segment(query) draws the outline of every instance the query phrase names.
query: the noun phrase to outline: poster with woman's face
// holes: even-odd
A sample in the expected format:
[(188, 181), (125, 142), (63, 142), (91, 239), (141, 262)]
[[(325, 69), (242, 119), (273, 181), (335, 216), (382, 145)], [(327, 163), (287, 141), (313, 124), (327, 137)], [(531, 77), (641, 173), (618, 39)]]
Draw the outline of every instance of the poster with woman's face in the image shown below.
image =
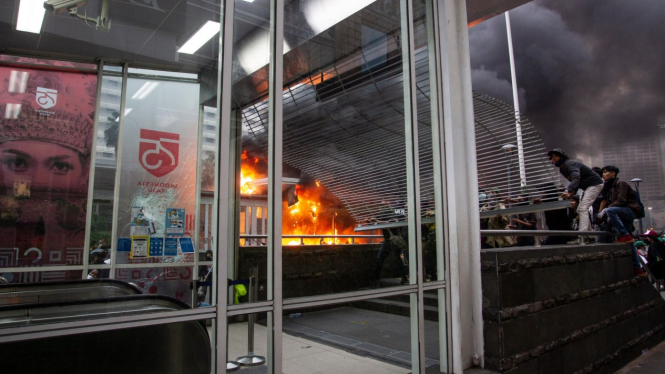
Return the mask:
[(0, 65), (0, 259), (0, 274), (3, 267), (62, 265), (80, 265), (83, 257), (86, 211), (86, 201), (88, 189), (96, 95), (97, 75), (92, 73), (53, 70)]

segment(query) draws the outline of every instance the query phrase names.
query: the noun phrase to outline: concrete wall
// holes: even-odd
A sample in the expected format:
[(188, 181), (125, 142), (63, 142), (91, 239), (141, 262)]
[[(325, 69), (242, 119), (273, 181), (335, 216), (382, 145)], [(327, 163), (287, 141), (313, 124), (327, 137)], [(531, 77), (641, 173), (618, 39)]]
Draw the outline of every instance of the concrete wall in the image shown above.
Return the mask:
[(485, 367), (507, 373), (553, 373), (614, 372), (639, 355), (643, 349), (651, 347), (665, 339), (665, 302), (645, 277), (633, 277), (630, 246), (626, 244), (599, 244), (582, 246), (566, 246), (555, 248), (486, 250), (481, 253), (482, 269)]
[[(290, 246), (283, 246), (283, 292), (284, 298), (288, 298), (329, 294), (356, 290), (372, 286), (375, 263), (381, 244), (356, 244), (351, 245)], [(253, 266), (259, 266), (259, 285), (265, 285), (267, 280), (267, 247), (241, 247), (240, 251), (239, 268), (239, 279), (249, 278), (249, 269)], [(384, 261), (381, 278), (398, 277), (396, 261), (392, 254)], [(259, 300), (266, 300), (265, 291), (259, 291)]]

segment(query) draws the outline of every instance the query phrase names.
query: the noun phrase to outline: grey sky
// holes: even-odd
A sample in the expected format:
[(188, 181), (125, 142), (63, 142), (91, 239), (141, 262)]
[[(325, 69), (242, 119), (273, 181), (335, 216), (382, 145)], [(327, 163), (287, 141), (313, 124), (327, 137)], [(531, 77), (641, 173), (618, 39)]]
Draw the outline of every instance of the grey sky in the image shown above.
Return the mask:
[[(532, 121), (548, 148), (560, 147), (581, 158), (593, 157), (599, 153), (598, 146), (604, 136), (637, 137), (656, 136), (658, 122), (665, 124), (665, 24), (665, 4), (660, 0), (586, 0), (572, 1), (538, 0), (511, 11), (511, 19), (521, 111)], [(512, 92), (510, 84), (510, 70), (504, 16), (499, 16), (469, 29), (471, 52), (472, 76), (474, 89), (512, 104)]]

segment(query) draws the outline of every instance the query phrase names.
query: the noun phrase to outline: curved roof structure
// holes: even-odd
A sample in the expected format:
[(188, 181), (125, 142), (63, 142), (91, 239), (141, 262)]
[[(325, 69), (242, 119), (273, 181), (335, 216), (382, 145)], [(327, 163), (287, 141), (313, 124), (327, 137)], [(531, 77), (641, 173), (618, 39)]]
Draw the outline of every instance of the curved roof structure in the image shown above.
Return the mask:
[[(402, 68), (401, 59), (396, 56), (372, 67), (363, 58), (369, 51), (341, 61), (314, 75), (302, 79), (284, 91), (283, 157), (286, 163), (319, 180), (342, 201), (358, 223), (396, 219), (394, 209), (406, 209), (406, 172), (403, 101)], [(478, 164), (468, 167), (478, 167), (479, 189), (498, 192), (501, 197), (515, 196), (519, 193), (537, 194), (541, 185), (550, 191), (561, 184), (558, 174), (549, 164), (544, 146), (533, 127), (526, 118), (520, 116), (524, 149), (525, 181), (521, 183), (517, 155), (506, 154), (502, 146), (509, 143), (517, 144), (513, 107), (480, 93), (474, 93), (474, 107)], [(421, 211), (425, 212), (434, 208), (434, 196), (429, 97), (429, 76), (427, 66), (427, 48), (422, 48), (416, 52), (417, 70), (417, 97)], [(242, 112), (244, 136), (252, 137), (267, 150), (267, 101), (259, 101), (244, 108)]]

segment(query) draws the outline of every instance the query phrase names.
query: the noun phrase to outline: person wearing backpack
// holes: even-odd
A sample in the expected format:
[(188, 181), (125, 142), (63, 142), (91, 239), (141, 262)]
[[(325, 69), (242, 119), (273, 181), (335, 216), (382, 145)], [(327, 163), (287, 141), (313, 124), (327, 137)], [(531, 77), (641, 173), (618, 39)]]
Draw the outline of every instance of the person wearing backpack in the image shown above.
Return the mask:
[(409, 283), (408, 274), (408, 269), (402, 256), (408, 254), (407, 241), (408, 228), (404, 227), (402, 228), (385, 228), (381, 229), (384, 239), (381, 245), (378, 256), (375, 261), (374, 272), (375, 288), (379, 288), (380, 286), (379, 282), (381, 278), (381, 272), (385, 259), (392, 253), (397, 263), (397, 267), (398, 273), (401, 278), (400, 284), (404, 285)]
[(619, 243), (633, 242), (633, 238), (629, 232), (633, 230), (633, 222), (638, 216), (640, 212), (640, 207), (636, 193), (629, 184), (623, 181), (618, 178), (619, 170), (616, 166), (609, 165), (602, 168), (603, 178), (605, 185), (603, 199), (600, 216), (607, 215), (611, 224), (619, 233), (619, 238), (615, 241)]

